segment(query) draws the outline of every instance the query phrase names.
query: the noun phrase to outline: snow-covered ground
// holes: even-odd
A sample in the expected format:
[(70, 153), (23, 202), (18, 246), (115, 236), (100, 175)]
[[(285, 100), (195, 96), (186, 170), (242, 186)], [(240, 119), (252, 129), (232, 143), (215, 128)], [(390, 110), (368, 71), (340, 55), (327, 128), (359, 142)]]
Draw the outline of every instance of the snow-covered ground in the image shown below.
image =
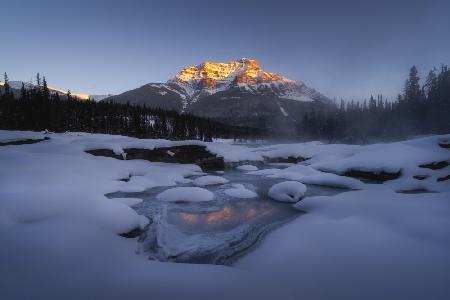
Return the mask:
[[(299, 144), (274, 145), (252, 148), (220, 142), (206, 143), (195, 141), (142, 140), (120, 136), (78, 133), (52, 134), (34, 132), (0, 131), (0, 143), (29, 139), (51, 138), (35, 144), (0, 146), (0, 299), (305, 299), (450, 299), (450, 181), (445, 179), (450, 173), (450, 150), (438, 144), (449, 145), (450, 135), (433, 136), (400, 142), (360, 146), (352, 145), (328, 145), (315, 142)], [(205, 145), (212, 152), (224, 157), (224, 161), (243, 165), (258, 161), (260, 170), (246, 166), (239, 171), (253, 178), (273, 178), (349, 189), (333, 196), (308, 196), (293, 206), (304, 213), (293, 221), (271, 232), (256, 249), (231, 267), (151, 261), (139, 253), (136, 239), (128, 239), (117, 235), (148, 225), (148, 220), (131, 208), (141, 200), (134, 198), (106, 198), (106, 194), (117, 192), (141, 192), (154, 187), (172, 187), (192, 181), (186, 177), (204, 175), (198, 166), (150, 162), (142, 160), (120, 160), (86, 154), (84, 150), (111, 149), (117, 154), (124, 154), (123, 148), (144, 148), (167, 147), (185, 144)], [(380, 183), (373, 183), (343, 176), (348, 171), (399, 173), (398, 178)], [(260, 167), (263, 159), (301, 157), (310, 159), (283, 169)], [(228, 192), (237, 197), (252, 196), (254, 192), (232, 182)], [(204, 195), (209, 183), (220, 184), (217, 177), (207, 177), (196, 182), (204, 188), (195, 188)], [(189, 190), (173, 189), (175, 198), (185, 198)], [(423, 167), (435, 162), (440, 167)], [(239, 201), (256, 201), (244, 197)]]

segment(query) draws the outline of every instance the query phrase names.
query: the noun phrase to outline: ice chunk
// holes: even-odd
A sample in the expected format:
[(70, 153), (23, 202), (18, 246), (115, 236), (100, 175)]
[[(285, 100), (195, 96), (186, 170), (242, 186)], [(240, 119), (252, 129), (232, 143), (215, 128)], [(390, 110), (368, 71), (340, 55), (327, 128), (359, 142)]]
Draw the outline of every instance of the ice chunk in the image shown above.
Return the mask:
[(259, 168), (253, 165), (251, 165), (245, 164), (247, 165), (242, 165), (237, 167), (236, 169), (243, 171), (257, 171), (258, 169)]
[(197, 187), (175, 187), (177, 188), (172, 188), (165, 191), (161, 193), (156, 196), (158, 200), (163, 201), (176, 202), (180, 201), (193, 202), (204, 202), (213, 200), (215, 194), (205, 189)]
[(205, 175), (207, 176), (203, 176), (196, 178), (193, 182), (193, 184), (197, 186), (202, 186), (211, 185), (228, 183), (229, 181), (223, 177), (211, 175)]
[(299, 182), (295, 181), (286, 181), (273, 185), (268, 192), (268, 196), (273, 199), (278, 201), (285, 202), (296, 202), (300, 200), (304, 195), (307, 189), (305, 185)]

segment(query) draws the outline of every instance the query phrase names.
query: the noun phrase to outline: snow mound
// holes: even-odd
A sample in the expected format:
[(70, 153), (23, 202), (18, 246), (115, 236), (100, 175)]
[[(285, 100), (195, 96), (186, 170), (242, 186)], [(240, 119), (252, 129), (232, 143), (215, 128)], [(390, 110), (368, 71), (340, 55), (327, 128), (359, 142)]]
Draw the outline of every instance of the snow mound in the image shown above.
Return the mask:
[(244, 185), (240, 184), (234, 184), (233, 187), (234, 188), (226, 189), (224, 192), (228, 195), (232, 197), (239, 198), (253, 198), (257, 197), (257, 194), (254, 192), (244, 187)]
[(286, 181), (273, 185), (268, 192), (268, 196), (273, 199), (278, 201), (285, 202), (296, 202), (300, 200), (304, 195), (306, 193), (307, 187), (303, 184), (299, 182), (295, 181)]
[(258, 169), (259, 168), (253, 165), (245, 164), (247, 165), (242, 165), (237, 167), (236, 169), (243, 171), (257, 171)]
[(197, 187), (175, 187), (177, 188), (172, 188), (165, 191), (161, 193), (156, 196), (158, 200), (162, 201), (175, 202), (204, 202), (213, 200), (215, 194), (205, 189)]
[(230, 181), (220, 176), (208, 175), (205, 176), (203, 176), (196, 178), (193, 182), (193, 184), (197, 186), (203, 186), (221, 184), (227, 183)]

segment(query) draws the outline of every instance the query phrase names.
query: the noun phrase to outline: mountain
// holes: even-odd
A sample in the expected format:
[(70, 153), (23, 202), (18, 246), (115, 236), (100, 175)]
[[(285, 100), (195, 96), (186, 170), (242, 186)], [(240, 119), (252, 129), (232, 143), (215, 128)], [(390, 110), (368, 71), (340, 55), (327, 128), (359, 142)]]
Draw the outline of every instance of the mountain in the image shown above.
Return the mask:
[[(11, 88), (13, 93), (18, 96), (20, 95), (20, 91), (22, 87), (22, 83), (24, 85), (25, 89), (30, 89), (36, 87), (36, 85), (32, 83), (28, 82), (18, 81), (9, 81), (10, 88)], [(113, 95), (97, 95), (83, 94), (71, 93), (72, 97), (82, 101), (90, 99), (95, 101), (99, 101), (112, 96)], [(53, 93), (56, 93), (63, 97), (67, 96), (68, 92), (60, 89), (49, 86), (48, 87), (49, 91)], [(4, 82), (0, 81), (0, 88), (4, 87)]]
[(310, 88), (300, 81), (295, 81), (278, 74), (265, 71), (255, 60), (246, 58), (225, 63), (207, 61), (195, 66), (191, 66), (182, 70), (173, 78), (164, 83), (150, 83), (133, 90), (103, 100), (124, 103), (139, 104), (159, 108), (191, 113), (195, 115), (217, 119), (234, 125), (265, 126), (269, 124), (273, 127), (292, 125), (294, 121), (298, 121), (303, 113), (313, 108), (322, 109), (333, 106), (332, 101), (315, 90)]

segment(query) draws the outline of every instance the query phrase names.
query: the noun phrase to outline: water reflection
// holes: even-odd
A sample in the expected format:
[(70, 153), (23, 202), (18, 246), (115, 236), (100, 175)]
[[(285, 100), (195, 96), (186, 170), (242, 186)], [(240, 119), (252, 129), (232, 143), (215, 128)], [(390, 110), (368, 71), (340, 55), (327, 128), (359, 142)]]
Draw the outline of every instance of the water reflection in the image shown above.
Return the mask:
[[(268, 218), (273, 219), (282, 219), (286, 217), (286, 209), (281, 209), (274, 204), (274, 203), (250, 200), (247, 200), (242, 202), (228, 203), (220, 209), (215, 211), (208, 211), (190, 212), (175, 210), (169, 213), (169, 221), (183, 228), (196, 231), (218, 231), (226, 230), (232, 227), (238, 226), (242, 224), (251, 224), (266, 221)], [(291, 215), (292, 212), (288, 211), (287, 215)]]

